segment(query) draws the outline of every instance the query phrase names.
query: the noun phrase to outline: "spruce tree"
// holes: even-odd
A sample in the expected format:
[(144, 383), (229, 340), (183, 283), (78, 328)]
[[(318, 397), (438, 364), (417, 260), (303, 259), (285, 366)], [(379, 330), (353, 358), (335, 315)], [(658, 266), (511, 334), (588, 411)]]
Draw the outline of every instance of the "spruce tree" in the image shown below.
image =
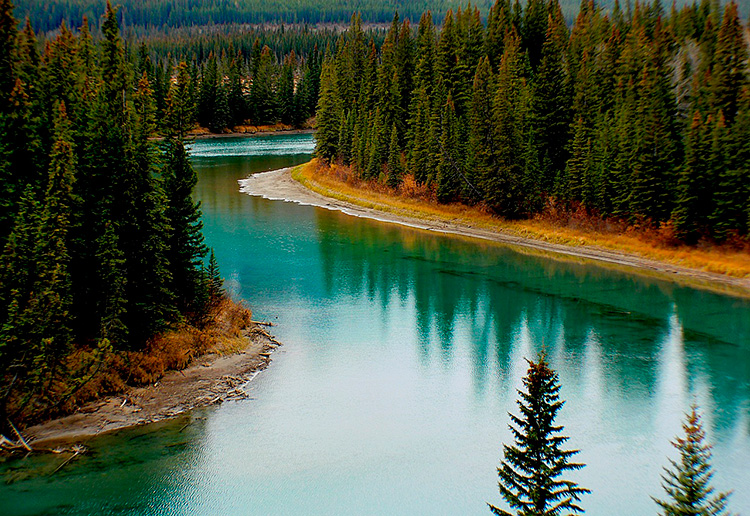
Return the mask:
[(274, 89), (276, 78), (276, 66), (275, 57), (268, 46), (264, 46), (259, 57), (259, 62), (253, 78), (249, 96), (249, 102), (254, 124), (264, 124), (275, 123), (277, 120), (277, 95)]
[(389, 145), (388, 162), (388, 186), (395, 189), (399, 187), (401, 183), (403, 173), (401, 161), (401, 152), (398, 139), (398, 132), (396, 126), (394, 125), (391, 132)]
[(467, 153), (467, 180), (470, 185), (466, 192), (468, 198), (477, 201), (483, 201), (487, 193), (480, 190), (478, 186), (482, 184), (482, 179), (490, 175), (495, 166), (496, 139), (493, 125), (492, 106), (495, 86), (490, 61), (484, 56), (477, 67), (473, 85), (473, 92), (469, 114), (469, 137)]
[(442, 130), (440, 138), (440, 149), (437, 170), (437, 198), (439, 202), (445, 203), (457, 200), (460, 191), (463, 174), (463, 163), (462, 159), (464, 141), (461, 134), (462, 130), (457, 118), (455, 106), (450, 95), (442, 111)]
[(213, 248), (210, 251), (209, 263), (206, 272), (206, 279), (208, 283), (208, 288), (207, 286), (209, 303), (215, 304), (226, 295), (223, 285), (223, 281), (220, 275), (219, 268), (215, 256)]
[(179, 309), (184, 313), (189, 311), (195, 313), (200, 309), (194, 302), (204, 296), (203, 288), (203, 280), (200, 267), (207, 250), (203, 241), (200, 202), (193, 201), (192, 194), (197, 181), (197, 176), (189, 160), (183, 142), (176, 138), (170, 138), (166, 143), (164, 168), (162, 172), (164, 179), (164, 189), (167, 196), (165, 212), (168, 224), (171, 228), (166, 252), (171, 276), (170, 290), (174, 295)]
[(568, 32), (559, 5), (555, 2), (557, 8), (551, 17), (544, 43), (541, 50), (541, 61), (532, 89), (532, 112), (534, 128), (536, 133), (535, 142), (539, 149), (542, 170), (539, 185), (543, 191), (551, 192), (555, 177), (564, 169), (567, 158), (567, 150), (571, 121), (570, 106), (572, 99), (569, 80), (564, 61), (567, 46)]
[(321, 76), (320, 95), (318, 101), (317, 114), (316, 151), (316, 156), (328, 161), (333, 160), (338, 154), (337, 145), (339, 137), (340, 126), (343, 116), (337, 91), (337, 83), (334, 64), (327, 60), (323, 65)]
[(529, 368), (523, 380), (525, 391), (518, 391), (520, 398), (517, 402), (521, 416), (509, 415), (512, 422), (510, 426), (516, 444), (503, 446), (504, 459), (498, 469), (500, 493), (509, 507), (508, 511), (489, 504), (493, 513), (502, 516), (552, 516), (570, 513), (582, 513), (583, 509), (578, 505), (582, 496), (590, 491), (563, 477), (567, 472), (581, 469), (585, 464), (570, 462), (571, 457), (577, 454), (579, 450), (565, 450), (561, 447), (569, 438), (560, 434), (564, 427), (553, 423), (564, 402), (559, 399), (560, 388), (557, 373), (550, 368), (544, 355), (540, 355), (536, 361), (527, 360)]
[(683, 425), (684, 437), (678, 437), (672, 443), (679, 453), (679, 460), (668, 459), (671, 465), (662, 476), (662, 484), (667, 496), (664, 500), (651, 497), (661, 509), (660, 516), (715, 516), (726, 515), (729, 493), (722, 492), (714, 494), (714, 489), (710, 482), (713, 475), (711, 463), (711, 446), (705, 443), (706, 435), (697, 408), (694, 404)]
[(737, 12), (737, 4), (732, 0), (725, 7), (723, 18), (718, 34), (713, 60), (713, 68), (711, 72), (710, 91), (710, 112), (716, 114), (719, 110), (723, 113), (727, 126), (731, 126), (736, 118), (739, 100), (743, 88), (748, 82), (747, 59), (747, 43), (743, 34), (743, 28)]
[(190, 76), (188, 70), (188, 65), (182, 60), (178, 66), (177, 77), (176, 81), (169, 90), (166, 101), (166, 110), (164, 123), (167, 134), (176, 137), (180, 139), (184, 138), (191, 127), (194, 119), (194, 106), (190, 98)]
[(15, 85), (16, 79), (15, 69), (16, 46), (18, 37), (17, 30), (17, 22), (13, 15), (14, 6), (11, 0), (0, 0), (0, 50), (0, 91), (0, 114), (4, 114), (8, 112), (10, 108), (9, 100), (10, 94)]

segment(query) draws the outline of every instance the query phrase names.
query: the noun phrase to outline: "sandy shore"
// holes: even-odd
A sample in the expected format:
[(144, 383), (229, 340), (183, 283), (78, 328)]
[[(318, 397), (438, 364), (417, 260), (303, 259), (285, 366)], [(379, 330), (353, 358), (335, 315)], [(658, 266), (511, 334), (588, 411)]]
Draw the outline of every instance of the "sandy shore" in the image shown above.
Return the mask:
[(688, 268), (644, 258), (634, 255), (591, 246), (568, 246), (520, 237), (506, 233), (455, 223), (428, 220), (403, 216), (360, 206), (321, 195), (308, 189), (291, 177), (292, 167), (278, 170), (256, 174), (239, 182), (241, 192), (273, 200), (280, 200), (340, 211), (349, 215), (398, 224), (420, 229), (493, 241), (509, 245), (532, 249), (544, 253), (548, 253), (551, 258), (573, 258), (593, 261), (627, 269), (631, 272), (658, 276), (695, 286), (737, 295), (750, 296), (750, 280)]
[(112, 396), (89, 403), (72, 415), (26, 429), (23, 433), (32, 448), (52, 448), (60, 444), (78, 441), (106, 432), (168, 419), (190, 410), (216, 404), (231, 399), (239, 399), (247, 397), (242, 387), (269, 364), (271, 351), (279, 345), (266, 331), (254, 326), (247, 333), (248, 346), (241, 351), (228, 355), (207, 354), (196, 359), (192, 364), (182, 371), (170, 371), (155, 384), (131, 389), (117, 396)]

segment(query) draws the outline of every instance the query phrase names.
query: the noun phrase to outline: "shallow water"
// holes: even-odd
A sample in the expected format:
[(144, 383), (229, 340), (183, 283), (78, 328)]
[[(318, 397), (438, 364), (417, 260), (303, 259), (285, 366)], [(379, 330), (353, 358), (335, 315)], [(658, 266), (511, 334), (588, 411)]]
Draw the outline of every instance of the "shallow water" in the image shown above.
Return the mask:
[(645, 515), (657, 512), (648, 495), (661, 496), (659, 474), (673, 452), (668, 441), (680, 432), (680, 418), (694, 400), (701, 406), (710, 440), (714, 443), (715, 487), (735, 491), (729, 503), (735, 512), (750, 512), (750, 472), (750, 301), (700, 291), (592, 265), (553, 260), (490, 243), (442, 236), (315, 208), (239, 195), (237, 180), (252, 173), (305, 162), (313, 146), (310, 134), (258, 138), (203, 140), (193, 143), (193, 159), (200, 177), (197, 193), (203, 204), (206, 240), (215, 250), (228, 290), (254, 308), (254, 318), (275, 321), (273, 331), (284, 344), (269, 366), (249, 387), (253, 399), (233, 402), (162, 424), (119, 432), (91, 441), (92, 452), (51, 475), (61, 460), (57, 455), (0, 465), (5, 484), (0, 487), (0, 514), (447, 514), (489, 514), (485, 502), (501, 503), (496, 484), (502, 442), (510, 440), (507, 411), (516, 412), (515, 392), (525, 371), (524, 359), (545, 346), (552, 366), (559, 372), (565, 404), (558, 418), (586, 467), (571, 477), (594, 492), (582, 501), (589, 515)]

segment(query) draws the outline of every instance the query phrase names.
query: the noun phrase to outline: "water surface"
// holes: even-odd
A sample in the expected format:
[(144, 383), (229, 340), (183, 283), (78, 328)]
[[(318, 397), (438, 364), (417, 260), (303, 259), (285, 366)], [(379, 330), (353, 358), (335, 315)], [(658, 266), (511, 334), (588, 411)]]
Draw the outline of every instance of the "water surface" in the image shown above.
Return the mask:
[(197, 412), (172, 422), (120, 432), (92, 441), (92, 452), (50, 476), (60, 459), (48, 456), (1, 466), (6, 483), (0, 489), (2, 514), (287, 514), (458, 515), (489, 514), (485, 502), (501, 503), (496, 484), (502, 442), (509, 442), (508, 418), (529, 358), (544, 347), (560, 377), (565, 405), (558, 418), (587, 467), (571, 477), (594, 492), (582, 501), (589, 515), (644, 515), (657, 513), (649, 495), (661, 496), (659, 473), (674, 453), (668, 441), (680, 432), (680, 419), (693, 401), (699, 403), (714, 451), (715, 485), (719, 490), (735, 490), (730, 503), (734, 512), (750, 512), (750, 473), (750, 301), (695, 290), (594, 265), (552, 260), (487, 242), (448, 237), (318, 209), (238, 194), (237, 180), (253, 173), (306, 162), (313, 146), (310, 135), (196, 141), (192, 147), (208, 245), (214, 248), (229, 290), (254, 308), (254, 318), (275, 321), (274, 332), (284, 344), (270, 366), (249, 387), (252, 398)]

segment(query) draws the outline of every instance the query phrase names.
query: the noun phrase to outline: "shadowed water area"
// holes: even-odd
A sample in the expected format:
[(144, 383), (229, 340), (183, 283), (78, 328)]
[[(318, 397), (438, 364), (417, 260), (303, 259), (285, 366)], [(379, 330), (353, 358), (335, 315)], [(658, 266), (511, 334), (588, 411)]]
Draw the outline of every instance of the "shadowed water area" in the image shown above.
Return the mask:
[(563, 407), (558, 418), (587, 467), (569, 476), (594, 492), (581, 502), (591, 515), (645, 515), (657, 513), (649, 495), (661, 496), (660, 470), (675, 453), (669, 442), (679, 433), (682, 416), (693, 401), (699, 403), (714, 451), (715, 487), (735, 491), (729, 502), (735, 512), (750, 512), (750, 334), (750, 302), (575, 261), (557, 261), (526, 251), (361, 219), (322, 209), (238, 194), (237, 180), (256, 172), (293, 165), (308, 160), (314, 144), (310, 134), (196, 141), (192, 146), (208, 244), (214, 248), (229, 291), (252, 306), (255, 319), (274, 321), (273, 333), (284, 343), (268, 368), (248, 386), (252, 399), (231, 402), (165, 423), (118, 432), (90, 441), (91, 452), (52, 474), (62, 458), (48, 455), (1, 464), (0, 509), (1, 514), (254, 514), (487, 515), (486, 502), (500, 504), (496, 470), (502, 455), (501, 443), (510, 441), (508, 411), (517, 412), (516, 395), (529, 358), (544, 346), (562, 384)]

